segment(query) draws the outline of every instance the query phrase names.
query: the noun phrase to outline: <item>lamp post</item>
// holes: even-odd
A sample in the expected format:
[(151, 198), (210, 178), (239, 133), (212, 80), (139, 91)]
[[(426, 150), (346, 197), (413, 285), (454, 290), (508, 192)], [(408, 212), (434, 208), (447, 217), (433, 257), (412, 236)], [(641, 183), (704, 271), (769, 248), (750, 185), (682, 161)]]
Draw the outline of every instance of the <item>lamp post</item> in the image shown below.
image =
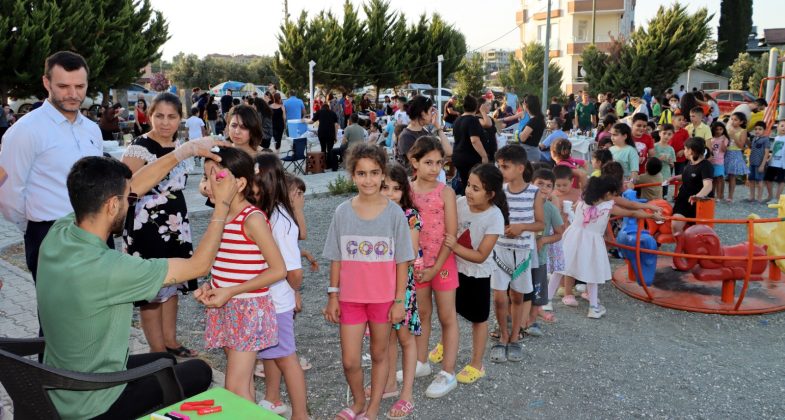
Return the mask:
[(309, 66), (309, 86), (310, 114), (312, 120), (314, 111), (313, 111), (315, 100), (314, 96), (313, 77), (313, 73), (316, 62), (312, 60), (308, 62)]
[(551, 31), (551, 0), (548, 0), (547, 6), (546, 23), (546, 32), (544, 50), (543, 84), (542, 89), (542, 101), (541, 105), (544, 112), (548, 103), (547, 98), (549, 78), (549, 55)]
[(440, 54), (437, 58), (438, 64), (438, 83), (437, 96), (438, 112), (441, 113), (441, 109), (442, 77), (442, 64), (444, 60), (444, 56)]

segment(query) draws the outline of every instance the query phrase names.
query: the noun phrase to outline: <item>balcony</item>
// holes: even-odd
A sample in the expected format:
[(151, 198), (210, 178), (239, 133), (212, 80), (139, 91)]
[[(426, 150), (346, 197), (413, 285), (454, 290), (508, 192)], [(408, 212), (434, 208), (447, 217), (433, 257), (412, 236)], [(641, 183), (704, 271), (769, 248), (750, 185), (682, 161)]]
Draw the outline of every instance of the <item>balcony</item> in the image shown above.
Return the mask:
[[(532, 15), (532, 19), (535, 20), (546, 20), (547, 16), (547, 12), (540, 12)], [(557, 9), (555, 10), (551, 10), (551, 18), (558, 18), (562, 16), (562, 11), (561, 9)]]
[[(592, 42), (574, 42), (567, 44), (567, 54), (572, 55), (580, 55)], [(601, 51), (605, 52), (609, 52), (612, 44), (610, 41), (604, 42), (599, 41), (595, 42), (595, 46)]]
[[(624, 8), (625, 0), (596, 0), (596, 12), (599, 13), (624, 12)], [(588, 13), (592, 13), (592, 0), (578, 0), (574, 1), (569, 1), (567, 5), (567, 12), (571, 14)]]

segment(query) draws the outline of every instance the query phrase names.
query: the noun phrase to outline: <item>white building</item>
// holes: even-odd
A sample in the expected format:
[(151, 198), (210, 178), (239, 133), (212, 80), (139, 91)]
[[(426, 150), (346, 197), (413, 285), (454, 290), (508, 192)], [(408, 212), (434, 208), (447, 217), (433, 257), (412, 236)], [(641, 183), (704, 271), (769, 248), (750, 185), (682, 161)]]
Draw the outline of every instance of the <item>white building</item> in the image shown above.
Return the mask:
[(674, 92), (678, 92), (681, 86), (685, 86), (686, 91), (690, 91), (694, 88), (701, 90), (723, 90), (728, 89), (729, 79), (723, 76), (714, 74), (697, 68), (693, 68), (681, 73), (672, 87)]
[[(583, 89), (586, 85), (580, 72), (582, 66), (580, 54), (592, 43), (592, 3), (596, 4), (596, 14), (594, 43), (600, 50), (607, 51), (610, 47), (612, 38), (627, 37), (632, 33), (634, 22), (635, 0), (551, 0), (551, 35), (549, 55), (563, 69), (562, 90), (567, 93), (573, 93)], [(546, 35), (547, 0), (521, 0), (521, 10), (516, 12), (516, 23), (520, 24), (520, 37), (521, 45), (534, 41), (544, 44)]]

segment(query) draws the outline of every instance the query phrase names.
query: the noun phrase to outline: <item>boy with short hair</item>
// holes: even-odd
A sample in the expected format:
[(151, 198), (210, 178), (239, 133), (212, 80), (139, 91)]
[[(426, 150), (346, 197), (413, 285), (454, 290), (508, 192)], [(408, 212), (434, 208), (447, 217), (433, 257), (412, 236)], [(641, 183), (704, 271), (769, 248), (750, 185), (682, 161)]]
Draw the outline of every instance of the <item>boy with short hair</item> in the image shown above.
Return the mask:
[[(776, 204), (785, 187), (785, 120), (779, 120), (777, 124), (777, 134), (771, 146), (768, 163), (768, 167), (765, 173), (764, 178), (768, 195), (768, 204)], [(772, 195), (772, 187), (775, 182), (777, 185), (777, 191), (775, 195)]]
[[(674, 126), (671, 124), (663, 124), (659, 131), (659, 140), (655, 145), (655, 155), (662, 163), (662, 169), (661, 173), (663, 180), (667, 180), (671, 178), (672, 174), (672, 168), (676, 160), (675, 149), (669, 144), (674, 134)], [(662, 187), (662, 191), (663, 197), (668, 195), (668, 185)]]
[(635, 113), (632, 118), (632, 137), (639, 156), (639, 175), (645, 172), (645, 163), (648, 158), (653, 155), (654, 143), (653, 139), (647, 131), (648, 127), (648, 118), (646, 114), (640, 113)]
[[(553, 169), (553, 171), (555, 178), (553, 195), (561, 201), (570, 201), (574, 205), (581, 200), (581, 190), (577, 188), (573, 188), (573, 182), (575, 175), (573, 171), (570, 167), (562, 165), (556, 165)], [(564, 212), (570, 214), (571, 210), (568, 212)], [(572, 217), (570, 219), (571, 222)]]
[[(763, 182), (766, 165), (770, 157), (770, 150), (769, 148), (771, 139), (767, 136), (763, 136), (767, 125), (763, 121), (759, 121), (754, 124), (753, 131), (754, 136), (751, 141), (751, 146), (749, 158), (749, 172), (748, 176), (749, 184), (750, 198), (742, 201), (753, 203), (756, 199), (765, 202), (762, 197), (763, 191)], [(770, 187), (769, 189), (769, 195), (771, 195)]]
[(534, 172), (532, 182), (539, 190), (545, 199), (543, 208), (545, 228), (537, 234), (536, 245), (540, 266), (532, 270), (534, 296), (528, 324), (525, 332), (533, 336), (542, 336), (542, 329), (536, 321), (539, 315), (547, 322), (554, 322), (555, 318), (552, 313), (542, 311), (543, 307), (549, 304), (548, 295), (548, 285), (547, 262), (548, 246), (561, 240), (565, 227), (560, 211), (550, 200), (555, 182), (555, 177), (552, 171), (548, 169), (539, 169)]
[[(523, 357), (522, 346), (519, 342), (519, 335), (522, 328), (528, 324), (528, 318), (534, 293), (532, 278), (532, 269), (539, 266), (535, 234), (544, 228), (543, 204), (545, 198), (531, 182), (532, 168), (527, 159), (525, 150), (521, 145), (513, 144), (502, 147), (497, 151), (495, 157), (497, 165), (502, 173), (505, 184), (503, 188), (508, 202), (510, 224), (505, 227), (505, 235), (498, 240), (494, 248), (493, 258), (497, 266), (491, 277), (491, 286), (493, 290), (495, 312), (499, 328), (499, 343), (491, 347), (490, 358), (492, 362), (521, 361)], [(512, 331), (508, 331), (507, 326), (508, 314), (512, 319)]]
[(663, 192), (661, 186), (663, 179), (661, 172), (664, 166), (662, 161), (656, 157), (652, 157), (648, 159), (645, 172), (638, 177), (638, 184), (648, 184), (657, 183), (657, 186), (649, 186), (640, 188), (641, 192), (641, 198), (650, 201), (663, 198)]
[(674, 96), (670, 98), (668, 103), (669, 107), (664, 109), (663, 110), (658, 122), (661, 125), (667, 124), (671, 124), (674, 113), (679, 107), (679, 102), (678, 98)]
[(190, 140), (202, 137), (207, 135), (205, 124), (203, 120), (198, 117), (199, 112), (199, 108), (191, 108), (191, 116), (186, 120), (185, 125), (188, 130), (188, 139)]
[(710, 128), (703, 121), (704, 115), (704, 111), (699, 105), (690, 110), (690, 123), (687, 128), (687, 130), (690, 134), (690, 137), (698, 137), (702, 138), (708, 142), (713, 136)]
[(687, 161), (684, 151), (684, 145), (689, 137), (689, 132), (685, 129), (686, 121), (684, 116), (678, 108), (673, 115), (673, 119), (674, 133), (669, 143), (675, 151), (676, 156), (676, 160), (674, 164), (674, 175), (681, 175), (686, 165)]

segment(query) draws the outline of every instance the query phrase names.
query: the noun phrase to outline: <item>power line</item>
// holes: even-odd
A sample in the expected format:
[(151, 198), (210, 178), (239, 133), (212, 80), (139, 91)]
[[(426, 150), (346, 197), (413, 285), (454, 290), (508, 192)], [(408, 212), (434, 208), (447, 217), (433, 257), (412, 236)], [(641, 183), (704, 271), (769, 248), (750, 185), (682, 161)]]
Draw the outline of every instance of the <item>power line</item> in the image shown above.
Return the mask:
[[(313, 70), (316, 73), (339, 76), (370, 77), (394, 74), (397, 74), (403, 72), (416, 70), (438, 64), (438, 61), (433, 61), (420, 66), (400, 70), (377, 73), (363, 74), (354, 74), (335, 72), (320, 70)], [(485, 47), (498, 41), (521, 27), (522, 22), (493, 40), (471, 50), (467, 51), (467, 53), (474, 53)], [(449, 60), (463, 58), (458, 56), (444, 58), (445, 61)]]

